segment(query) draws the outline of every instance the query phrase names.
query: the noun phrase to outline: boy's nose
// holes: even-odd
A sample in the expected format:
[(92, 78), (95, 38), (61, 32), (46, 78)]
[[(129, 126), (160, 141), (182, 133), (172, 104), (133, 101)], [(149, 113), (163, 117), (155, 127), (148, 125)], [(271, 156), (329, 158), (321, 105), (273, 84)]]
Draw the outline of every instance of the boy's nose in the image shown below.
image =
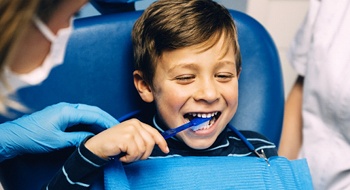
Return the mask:
[(212, 103), (218, 100), (219, 98), (219, 92), (216, 85), (215, 86), (215, 82), (209, 81), (207, 81), (203, 83), (198, 85), (198, 87), (196, 90), (196, 91), (193, 96), (196, 101), (204, 101), (208, 103)]

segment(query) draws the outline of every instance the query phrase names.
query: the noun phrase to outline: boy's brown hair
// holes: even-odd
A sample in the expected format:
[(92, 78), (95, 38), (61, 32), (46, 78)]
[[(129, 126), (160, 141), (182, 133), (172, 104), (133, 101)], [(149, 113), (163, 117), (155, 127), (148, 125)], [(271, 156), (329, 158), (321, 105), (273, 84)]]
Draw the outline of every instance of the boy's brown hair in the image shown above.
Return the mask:
[(212, 0), (159, 0), (150, 5), (136, 22), (133, 29), (132, 34), (135, 64), (134, 65), (136, 70), (140, 70), (143, 74), (143, 78), (149, 85), (153, 86), (153, 81), (157, 60), (161, 57), (163, 52), (167, 50), (172, 50), (202, 44), (208, 49), (214, 45), (220, 39), (221, 35), (225, 35), (227, 42), (226, 46), (233, 45), (236, 57), (235, 64), (236, 62), (237, 75), (241, 67), (241, 60), (239, 47), (238, 43), (236, 27), (228, 10)]

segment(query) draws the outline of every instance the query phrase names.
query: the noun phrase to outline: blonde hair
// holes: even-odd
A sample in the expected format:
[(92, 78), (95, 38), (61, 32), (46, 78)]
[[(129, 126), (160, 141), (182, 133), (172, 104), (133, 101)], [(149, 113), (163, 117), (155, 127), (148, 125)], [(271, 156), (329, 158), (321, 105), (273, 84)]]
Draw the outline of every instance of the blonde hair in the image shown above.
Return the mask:
[[(1, 0), (0, 3), (0, 41), (0, 81), (6, 88), (10, 88), (6, 81), (3, 75), (5, 66), (9, 64), (9, 61), (13, 55), (13, 51), (18, 45), (18, 40), (26, 31), (26, 29), (36, 11), (37, 11), (40, 1), (41, 0)], [(21, 104), (14, 100), (8, 99), (3, 92), (0, 92), (0, 113), (6, 116), (7, 112), (7, 108), (10, 107), (16, 109), (23, 110), (24, 108)]]

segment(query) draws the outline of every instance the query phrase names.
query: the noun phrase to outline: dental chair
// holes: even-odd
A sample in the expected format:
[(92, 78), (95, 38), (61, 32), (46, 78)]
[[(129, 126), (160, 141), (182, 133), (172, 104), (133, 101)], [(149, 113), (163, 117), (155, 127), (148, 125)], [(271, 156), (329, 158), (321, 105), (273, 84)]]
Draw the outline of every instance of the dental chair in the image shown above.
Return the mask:
[[(33, 111), (39, 110), (45, 107), (59, 102), (80, 103), (98, 106), (109, 113), (117, 119), (141, 109), (151, 105), (143, 103), (134, 87), (132, 74), (133, 70), (133, 57), (131, 39), (131, 29), (136, 19), (142, 14), (139, 10), (131, 12), (117, 13), (78, 19), (74, 21), (75, 30), (68, 43), (64, 64), (53, 69), (48, 79), (40, 85), (23, 89), (18, 92), (18, 99), (25, 105)], [(243, 13), (231, 10), (232, 15), (238, 27), (239, 44), (241, 49), (242, 59), (242, 72), (239, 79), (239, 104), (237, 112), (230, 123), (238, 129), (253, 130), (262, 133), (278, 146), (282, 124), (284, 103), (283, 82), (279, 57), (274, 43), (267, 31), (254, 19)], [(0, 163), (0, 177), (2, 185), (6, 190), (19, 189), (39, 189), (53, 177), (76, 147), (72, 147), (47, 154), (23, 155)], [(1, 122), (11, 119), (2, 117)], [(18, 113), (18, 117), (26, 113)]]

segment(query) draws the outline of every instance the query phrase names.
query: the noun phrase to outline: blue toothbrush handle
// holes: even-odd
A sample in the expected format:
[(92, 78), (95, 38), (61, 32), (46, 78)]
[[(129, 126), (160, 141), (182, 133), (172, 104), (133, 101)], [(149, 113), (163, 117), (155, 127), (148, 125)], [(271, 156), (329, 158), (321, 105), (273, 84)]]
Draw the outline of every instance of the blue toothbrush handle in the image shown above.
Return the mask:
[(169, 129), (169, 130), (163, 132), (162, 135), (165, 138), (163, 139), (167, 139), (170, 138), (174, 136), (178, 133), (188, 128), (193, 126), (193, 123), (189, 122), (190, 123), (187, 123), (178, 127), (173, 129)]
[(196, 126), (201, 124), (205, 122), (210, 120), (211, 118), (211, 117), (209, 118), (196, 118), (187, 123), (176, 128), (167, 130), (162, 133), (162, 136), (166, 139), (170, 138), (174, 136), (178, 133), (184, 130), (193, 126)]

